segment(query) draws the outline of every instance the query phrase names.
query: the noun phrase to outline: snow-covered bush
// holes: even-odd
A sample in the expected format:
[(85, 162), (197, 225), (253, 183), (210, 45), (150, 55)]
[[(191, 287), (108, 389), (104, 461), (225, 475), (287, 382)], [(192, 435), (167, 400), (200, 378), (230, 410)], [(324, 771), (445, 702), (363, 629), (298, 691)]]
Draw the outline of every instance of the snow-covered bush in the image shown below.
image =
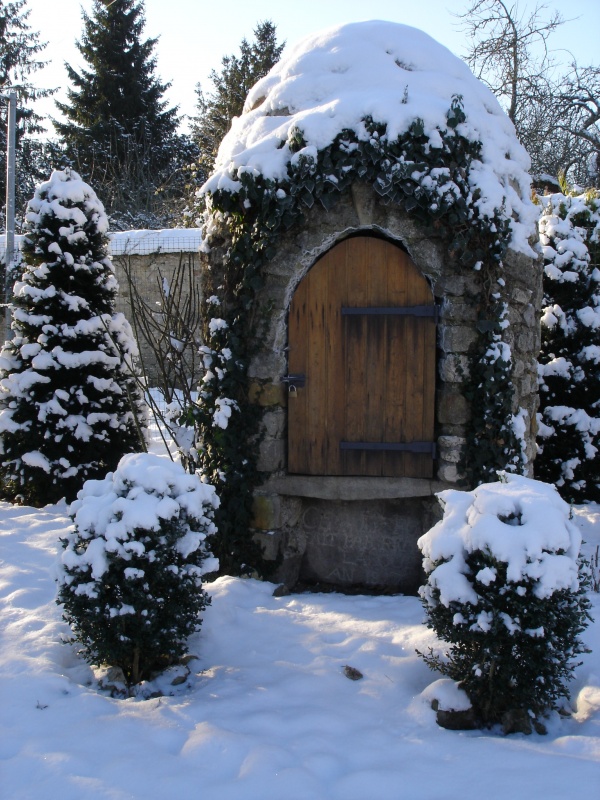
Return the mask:
[(130, 685), (149, 678), (153, 672), (172, 664), (185, 653), (187, 638), (202, 625), (200, 613), (210, 601), (202, 585), (202, 575), (218, 569), (218, 562), (207, 552), (205, 539), (214, 532), (213, 513), (219, 503), (213, 487), (186, 473), (180, 465), (152, 454), (131, 454), (123, 457), (116, 471), (100, 481), (87, 481), (70, 510), (76, 529), (64, 538), (58, 602), (64, 606), (64, 618), (72, 627), (75, 640), (82, 645), (82, 654), (89, 663), (121, 667)]
[(472, 492), (446, 491), (439, 494), (445, 517), (418, 541), (428, 582), (419, 589), (431, 629), (449, 645), (444, 655), (422, 654), (429, 666), (458, 682), (470, 699), (477, 719), (484, 725), (499, 723), (506, 712), (525, 711), (537, 717), (558, 706), (568, 694), (567, 683), (572, 678), (576, 656), (584, 651), (579, 635), (586, 626), (589, 605), (577, 565), (582, 537), (569, 518), (569, 506), (562, 500), (553, 486), (512, 474), (505, 473), (499, 482), (481, 485)]
[(144, 405), (131, 370), (137, 347), (127, 320), (113, 310), (117, 285), (107, 253), (107, 220), (103, 207), (93, 190), (69, 169), (54, 172), (48, 181), (39, 186), (26, 211), (28, 231), (23, 241), (23, 275), (15, 284), (11, 308), (13, 338), (5, 344), (0, 355), (0, 464), (1, 494), (7, 499), (40, 506), (66, 497), (72, 501), (86, 479), (101, 477), (116, 466), (122, 455), (139, 449)]
[(540, 402), (539, 423), (539, 454), (535, 463), (536, 476), (545, 481), (555, 483), (564, 499), (574, 502), (600, 501), (600, 460), (597, 455), (600, 445), (600, 199), (596, 192), (578, 196), (553, 195), (548, 199), (539, 223), (540, 238), (545, 262), (544, 279), (544, 306), (542, 320), (542, 347), (539, 360)]

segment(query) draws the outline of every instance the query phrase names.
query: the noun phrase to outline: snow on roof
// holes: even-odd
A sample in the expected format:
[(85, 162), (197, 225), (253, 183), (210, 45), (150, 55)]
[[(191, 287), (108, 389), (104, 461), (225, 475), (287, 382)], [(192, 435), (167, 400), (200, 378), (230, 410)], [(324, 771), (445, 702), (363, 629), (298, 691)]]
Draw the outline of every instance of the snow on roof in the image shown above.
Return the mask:
[[(161, 253), (198, 252), (202, 239), (201, 230), (197, 228), (188, 228), (184, 229), (148, 230), (137, 230), (109, 233), (109, 252), (111, 256), (127, 254), (136, 255), (143, 255)], [(4, 258), (6, 247), (6, 234), (0, 234), (0, 263)], [(15, 239), (15, 250), (20, 251), (23, 236), (17, 235)]]
[(363, 121), (367, 116), (387, 125), (387, 138), (392, 141), (405, 134), (416, 119), (421, 118), (433, 148), (442, 145), (437, 130), (447, 128), (447, 114), (454, 95), (462, 95), (467, 120), (457, 130), (470, 141), (482, 141), (482, 163), (475, 166), (470, 177), (472, 188), (481, 190), (480, 211), (491, 214), (504, 205), (506, 217), (514, 218), (512, 247), (531, 254), (527, 239), (533, 233), (536, 215), (530, 200), (529, 157), (518, 141), (513, 126), (493, 94), (470, 71), (466, 64), (424, 32), (405, 25), (380, 20), (337, 26), (306, 37), (288, 51), (287, 55), (249, 91), (242, 117), (236, 118), (220, 146), (214, 172), (201, 191), (237, 190), (236, 169), (255, 171), (272, 180), (286, 180), (288, 164), (294, 156), (286, 142), (291, 129), (300, 129), (306, 143), (305, 154), (327, 148), (343, 129), (352, 129), (362, 140), (368, 136)]

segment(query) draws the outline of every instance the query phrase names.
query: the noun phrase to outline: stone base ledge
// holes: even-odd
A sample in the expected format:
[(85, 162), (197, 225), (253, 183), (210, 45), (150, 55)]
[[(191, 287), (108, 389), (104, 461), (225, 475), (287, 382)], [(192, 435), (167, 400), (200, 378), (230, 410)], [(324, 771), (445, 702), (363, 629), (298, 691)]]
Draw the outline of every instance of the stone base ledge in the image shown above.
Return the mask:
[(409, 478), (375, 477), (319, 476), (287, 475), (289, 476), (272, 477), (260, 487), (260, 491), (286, 496), (303, 497), (327, 500), (379, 500), (418, 497), (428, 497), (446, 489), (457, 488), (454, 484), (429, 479)]

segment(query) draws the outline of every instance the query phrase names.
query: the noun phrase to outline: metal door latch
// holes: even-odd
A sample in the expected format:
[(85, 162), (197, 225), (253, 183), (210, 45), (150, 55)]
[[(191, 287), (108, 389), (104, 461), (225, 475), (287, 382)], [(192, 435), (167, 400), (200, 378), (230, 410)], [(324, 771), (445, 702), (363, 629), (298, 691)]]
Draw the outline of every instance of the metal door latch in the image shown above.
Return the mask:
[(306, 382), (306, 378), (304, 374), (289, 374), (281, 377), (280, 382), (288, 384), (288, 393), (291, 395), (295, 395), (298, 388), (303, 388)]

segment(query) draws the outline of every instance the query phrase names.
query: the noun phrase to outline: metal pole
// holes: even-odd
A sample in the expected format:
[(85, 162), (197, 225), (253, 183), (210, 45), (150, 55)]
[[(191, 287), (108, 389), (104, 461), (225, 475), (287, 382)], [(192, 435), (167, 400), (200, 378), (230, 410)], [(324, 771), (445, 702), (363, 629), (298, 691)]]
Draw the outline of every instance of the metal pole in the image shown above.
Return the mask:
[[(14, 262), (15, 214), (15, 185), (16, 163), (16, 93), (11, 90), (8, 95), (2, 95), (8, 102), (7, 147), (6, 190), (6, 239), (5, 262), (5, 303), (9, 304), (11, 297)], [(10, 338), (10, 316), (7, 305), (5, 311), (5, 339)]]

